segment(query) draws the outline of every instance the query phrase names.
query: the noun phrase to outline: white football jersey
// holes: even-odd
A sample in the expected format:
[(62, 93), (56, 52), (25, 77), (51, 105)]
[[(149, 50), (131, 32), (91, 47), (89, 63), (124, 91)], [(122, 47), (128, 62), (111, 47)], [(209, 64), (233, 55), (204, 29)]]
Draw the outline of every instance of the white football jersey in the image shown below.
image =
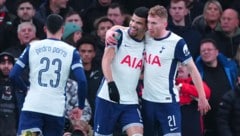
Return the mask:
[(46, 40), (36, 41), (30, 44), (29, 48), (26, 48), (22, 54), (17, 62), (21, 67), (25, 67), (26, 63), (28, 62), (30, 73), (29, 72), (30, 87), (24, 102), (23, 111), (33, 111), (47, 114), (57, 116), (63, 116), (65, 107), (65, 89), (67, 80), (69, 76), (70, 70), (78, 67), (82, 67), (81, 60), (73, 60), (75, 53), (76, 49), (69, 45), (61, 41), (53, 39), (44, 39)]
[[(141, 72), (143, 63), (143, 62), (144, 40), (140, 41), (137, 40), (130, 37), (128, 33), (128, 29), (122, 31), (122, 40), (118, 42), (121, 44), (118, 46), (114, 46), (116, 53), (111, 65), (112, 69), (112, 73), (113, 79), (115, 82), (119, 91), (120, 97), (120, 104), (138, 104), (138, 96), (136, 90), (136, 89)], [(105, 80), (104, 80), (99, 88), (98, 97), (102, 98), (106, 100), (111, 101), (109, 98), (107, 81)], [(108, 48), (112, 48), (112, 45), (111, 47)]]
[(191, 59), (190, 53), (185, 42), (182, 38), (175, 34), (171, 32), (169, 32), (169, 33), (166, 37), (159, 39), (155, 39), (150, 37), (148, 33), (146, 35), (146, 44), (144, 56), (144, 84), (143, 99), (154, 102), (165, 103), (167, 103), (175, 101), (179, 102), (179, 93), (176, 87), (175, 86), (175, 78), (177, 70), (177, 67), (179, 62), (186, 63), (190, 59)]

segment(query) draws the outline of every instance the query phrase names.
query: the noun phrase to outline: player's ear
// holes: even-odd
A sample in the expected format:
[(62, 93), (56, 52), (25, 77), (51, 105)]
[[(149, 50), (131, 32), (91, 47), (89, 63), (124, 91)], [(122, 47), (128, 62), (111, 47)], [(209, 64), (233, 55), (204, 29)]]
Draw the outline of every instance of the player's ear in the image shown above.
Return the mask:
[(47, 27), (45, 26), (43, 27), (44, 33), (47, 33)]
[(60, 31), (62, 32), (60, 33), (64, 33), (64, 26), (62, 26)]

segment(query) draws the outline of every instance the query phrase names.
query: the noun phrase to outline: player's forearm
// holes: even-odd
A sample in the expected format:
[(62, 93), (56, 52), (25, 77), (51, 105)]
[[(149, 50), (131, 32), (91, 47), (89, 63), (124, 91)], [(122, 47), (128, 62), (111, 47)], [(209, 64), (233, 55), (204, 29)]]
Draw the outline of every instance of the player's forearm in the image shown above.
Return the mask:
[(190, 73), (192, 80), (194, 84), (197, 89), (199, 99), (204, 98), (206, 98), (205, 93), (203, 86), (202, 80), (197, 68), (196, 67), (193, 61), (194, 60), (190, 60), (190, 62), (188, 64), (188, 70)]
[(108, 82), (114, 81), (113, 80), (112, 74), (111, 63), (113, 58), (115, 53), (114, 54), (115, 50), (114, 52), (115, 49), (112, 47), (110, 48), (106, 48), (105, 51), (102, 61), (102, 68), (104, 76), (107, 81)]
[(200, 75), (198, 71), (196, 70), (198, 69), (193, 69), (193, 72), (192, 70), (191, 75), (193, 82), (197, 89), (199, 99), (200, 98), (206, 98), (205, 93), (203, 86), (202, 80)]
[(108, 30), (113, 31), (115, 31), (119, 29), (121, 29), (122, 30), (128, 28), (123, 26), (117, 25), (115, 25)]

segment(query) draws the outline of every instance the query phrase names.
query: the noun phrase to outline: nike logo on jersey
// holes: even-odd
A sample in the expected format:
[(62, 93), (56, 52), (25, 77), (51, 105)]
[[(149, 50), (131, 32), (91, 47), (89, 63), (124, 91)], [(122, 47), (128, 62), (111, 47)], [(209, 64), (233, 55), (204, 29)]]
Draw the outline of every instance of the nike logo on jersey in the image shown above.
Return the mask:
[(170, 128), (170, 131), (174, 131), (178, 129), (178, 127), (174, 127), (176, 128)]
[(125, 44), (124, 46), (127, 47), (132, 47), (130, 46)]

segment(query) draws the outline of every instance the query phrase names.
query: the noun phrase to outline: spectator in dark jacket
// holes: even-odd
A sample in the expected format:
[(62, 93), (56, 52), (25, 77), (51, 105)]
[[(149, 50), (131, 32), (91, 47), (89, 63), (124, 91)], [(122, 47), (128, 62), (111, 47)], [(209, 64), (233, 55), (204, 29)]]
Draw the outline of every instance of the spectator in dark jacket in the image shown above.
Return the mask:
[(219, 107), (217, 117), (217, 123), (219, 135), (217, 136), (240, 136), (240, 97), (240, 85), (239, 82), (235, 90), (236, 91), (230, 91), (225, 94), (222, 99), (219, 105)]
[(221, 17), (220, 26), (218, 27), (216, 27), (215, 32), (209, 35), (209, 38), (213, 38), (217, 43), (217, 44), (219, 47), (219, 51), (227, 57), (232, 59), (235, 57), (237, 49), (240, 43), (240, 35), (239, 20), (239, 16), (238, 12), (234, 9), (230, 9), (231, 8), (224, 10), (224, 11)]
[(16, 45), (19, 41), (17, 34), (18, 25), (22, 23), (23, 22), (31, 22), (36, 28), (36, 37), (40, 39), (42, 39), (46, 37), (44, 30), (44, 24), (40, 22), (35, 18), (34, 19), (35, 11), (34, 3), (29, 0), (19, 0), (17, 4), (17, 17), (14, 19), (12, 28), (11, 29), (11, 46), (12, 46)]
[[(13, 55), (7, 52), (3, 52), (1, 53), (0, 54), (0, 135), (3, 136), (16, 136), (16, 133), (18, 121), (18, 117), (23, 101), (21, 102), (17, 100), (24, 100), (25, 93), (19, 91), (13, 84), (9, 78), (9, 74), (15, 62), (14, 57)], [(20, 98), (22, 99), (17, 99)]]
[(222, 12), (222, 7), (219, 1), (215, 0), (209, 0), (205, 3), (202, 15), (200, 15), (193, 19), (192, 26), (199, 32), (200, 32), (203, 37), (208, 34), (214, 31), (217, 26), (220, 25), (220, 19)]
[(0, 5), (0, 50), (1, 52), (5, 50), (5, 49), (9, 47), (10, 42), (10, 38), (11, 34), (8, 32), (10, 31), (12, 27), (13, 21), (16, 16), (10, 13), (5, 4), (6, 0), (1, 0)]
[(211, 96), (209, 100), (209, 103), (211, 107), (211, 110), (204, 116), (205, 136), (218, 136), (217, 129), (216, 116), (216, 112), (218, 108), (218, 106), (222, 97), (228, 90), (232, 90), (235, 86), (235, 82), (237, 78), (237, 65), (235, 61), (229, 60), (223, 55), (218, 50), (216, 42), (211, 39), (205, 39), (201, 42), (200, 47), (200, 56), (201, 57), (197, 58), (196, 65), (203, 80), (207, 83), (211, 90)]
[(87, 33), (91, 33), (94, 29), (94, 28), (93, 24), (96, 19), (103, 16), (107, 15), (107, 11), (109, 6), (112, 2), (112, 0), (96, 0), (96, 1), (91, 4), (93, 5), (90, 5), (88, 9), (86, 9), (83, 13), (82, 11), (81, 16), (83, 20), (84, 25), (83, 27), (83, 31)]
[(45, 24), (46, 20), (48, 15), (53, 14), (58, 14), (63, 17), (65, 17), (65, 16), (69, 11), (74, 10), (69, 6), (68, 5), (68, 0), (47, 0), (42, 4), (41, 4), (37, 12), (36, 13), (35, 17), (42, 23)]
[(194, 60), (195, 60), (198, 55), (199, 57), (199, 46), (201, 38), (201, 34), (197, 31), (191, 27), (191, 22), (187, 18), (188, 12), (189, 14), (189, 10), (187, 7), (187, 2), (184, 0), (171, 0), (170, 5), (169, 12), (171, 17), (171, 21), (170, 19), (169, 22), (168, 28), (173, 32), (184, 38), (184, 39), (186, 42), (192, 56)]

